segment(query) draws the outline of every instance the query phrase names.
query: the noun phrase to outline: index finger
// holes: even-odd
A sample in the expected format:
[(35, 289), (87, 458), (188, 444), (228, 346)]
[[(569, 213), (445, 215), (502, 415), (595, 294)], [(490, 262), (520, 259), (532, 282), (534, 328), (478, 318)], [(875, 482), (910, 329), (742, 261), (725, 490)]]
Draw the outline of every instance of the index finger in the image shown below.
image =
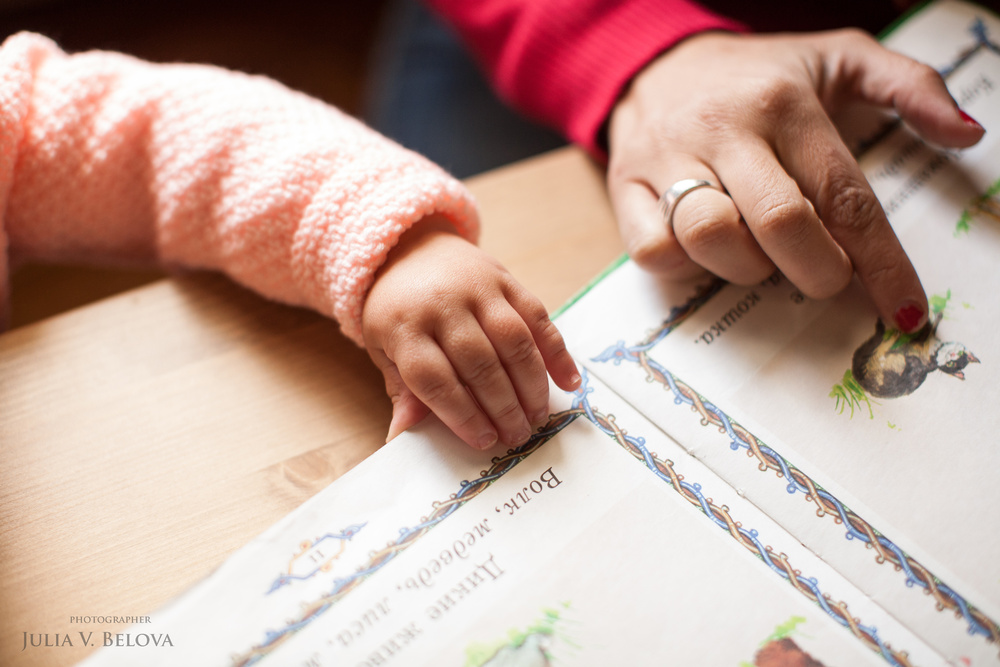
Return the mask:
[(890, 322), (904, 332), (914, 331), (926, 322), (927, 298), (916, 271), (889, 222), (883, 209), (854, 158), (844, 144), (829, 118), (817, 103), (808, 121), (791, 128), (777, 139), (776, 151), (788, 171), (797, 181), (803, 193), (814, 205), (820, 218), (834, 239), (848, 255), (858, 276), (885, 322)]

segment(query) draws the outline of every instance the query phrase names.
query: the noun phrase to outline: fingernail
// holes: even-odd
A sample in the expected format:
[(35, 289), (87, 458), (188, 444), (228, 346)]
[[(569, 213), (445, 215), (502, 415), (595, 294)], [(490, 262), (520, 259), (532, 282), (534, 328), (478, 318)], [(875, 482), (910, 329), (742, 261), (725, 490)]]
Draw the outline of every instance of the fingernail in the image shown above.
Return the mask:
[(518, 429), (510, 439), (510, 444), (515, 446), (525, 443), (531, 436), (531, 431), (530, 427), (526, 426), (524, 428)]
[(580, 374), (576, 373), (570, 378), (570, 386), (576, 388), (582, 382), (582, 378)]
[(908, 301), (895, 310), (894, 319), (895, 326), (901, 331), (905, 333), (910, 333), (916, 330), (923, 324), (925, 316), (925, 308), (918, 303), (913, 301)]
[(979, 130), (985, 131), (982, 125), (964, 111), (958, 108), (958, 113), (962, 119), (968, 126), (973, 127)]
[(394, 413), (391, 420), (386, 437), (386, 444), (397, 436), (402, 432), (398, 424), (399, 419), (398, 415)]
[(535, 413), (532, 418), (531, 421), (532, 424), (542, 424), (546, 422), (548, 418), (548, 410), (542, 410)]
[(488, 433), (479, 437), (476, 444), (478, 449), (483, 450), (491, 448), (497, 441), (497, 433)]

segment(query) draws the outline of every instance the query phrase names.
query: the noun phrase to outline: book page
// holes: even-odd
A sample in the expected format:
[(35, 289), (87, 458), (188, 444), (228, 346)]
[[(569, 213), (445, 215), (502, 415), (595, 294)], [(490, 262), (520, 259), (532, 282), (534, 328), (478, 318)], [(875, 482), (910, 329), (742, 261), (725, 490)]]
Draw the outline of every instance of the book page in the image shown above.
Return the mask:
[[(998, 431), (1000, 386), (989, 377), (1000, 313), (995, 285), (1000, 281), (1000, 166), (996, 133), (1000, 132), (1000, 28), (993, 18), (955, 3), (942, 3), (917, 15), (891, 36), (890, 46), (913, 50), (932, 41), (931, 62), (947, 73), (947, 83), (962, 106), (988, 129), (982, 144), (962, 152), (944, 152), (925, 145), (901, 125), (890, 127), (860, 161), (931, 297), (933, 329), (913, 341), (879, 327), (876, 312), (859, 286), (826, 303), (807, 300), (782, 277), (749, 288), (715, 283), (689, 285), (686, 301), (655, 287), (630, 264), (622, 267), (588, 294), (588, 310), (570, 311), (562, 322), (578, 356), (590, 359), (589, 367), (695, 455), (956, 663), (996, 664), (1000, 625), (1000, 524), (991, 509), (1000, 504)], [(613, 332), (594, 323), (595, 311), (616, 322)]]
[[(432, 418), (362, 464), (226, 563), (220, 571), (135, 632), (170, 640), (170, 650), (143, 652), (143, 664), (231, 665), (444, 665), (643, 664), (667, 656), (681, 664), (763, 665), (773, 653), (822, 665), (946, 664), (937, 653), (654, 426), (593, 377), (577, 394), (559, 397), (549, 426), (525, 446), (500, 455), (472, 452)], [(134, 664), (137, 634), (128, 634), (97, 653), (87, 665)]]

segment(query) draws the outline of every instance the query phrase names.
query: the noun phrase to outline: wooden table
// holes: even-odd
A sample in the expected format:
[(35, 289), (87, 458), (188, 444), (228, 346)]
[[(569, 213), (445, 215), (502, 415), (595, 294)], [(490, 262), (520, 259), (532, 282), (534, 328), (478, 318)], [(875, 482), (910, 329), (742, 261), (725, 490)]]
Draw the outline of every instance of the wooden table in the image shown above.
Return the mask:
[[(82, 646), (78, 632), (116, 632), (123, 624), (70, 622), (73, 616), (145, 616), (211, 572), (226, 557), (381, 446), (391, 416), (381, 377), (364, 352), (341, 336), (333, 323), (306, 311), (269, 303), (216, 275), (196, 274), (166, 280), (0, 335), (0, 665), (60, 665), (76, 663), (92, 650)], [(565, 149), (470, 180), (485, 217), (482, 244), (553, 311), (622, 252), (599, 170), (575, 149)], [(23, 649), (25, 634), (48, 634), (53, 647)]]

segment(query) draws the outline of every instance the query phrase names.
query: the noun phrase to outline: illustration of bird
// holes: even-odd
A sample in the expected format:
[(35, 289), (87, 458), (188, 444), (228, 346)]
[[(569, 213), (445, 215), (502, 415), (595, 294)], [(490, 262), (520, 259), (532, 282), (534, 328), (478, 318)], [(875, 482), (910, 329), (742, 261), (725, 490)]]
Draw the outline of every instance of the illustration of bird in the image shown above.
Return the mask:
[(852, 371), (854, 378), (869, 395), (881, 398), (894, 398), (912, 394), (924, 381), (929, 374), (936, 370), (960, 379), (965, 380), (964, 369), (971, 363), (979, 363), (979, 359), (960, 342), (943, 342), (936, 337), (936, 329), (942, 317), (939, 313), (916, 333), (908, 336), (896, 330), (887, 331), (880, 318), (876, 323), (875, 333), (857, 348), (853, 356)]
[(789, 637), (777, 640), (771, 641), (764, 645), (756, 654), (754, 660), (754, 667), (823, 667), (825, 666), (804, 651)]

